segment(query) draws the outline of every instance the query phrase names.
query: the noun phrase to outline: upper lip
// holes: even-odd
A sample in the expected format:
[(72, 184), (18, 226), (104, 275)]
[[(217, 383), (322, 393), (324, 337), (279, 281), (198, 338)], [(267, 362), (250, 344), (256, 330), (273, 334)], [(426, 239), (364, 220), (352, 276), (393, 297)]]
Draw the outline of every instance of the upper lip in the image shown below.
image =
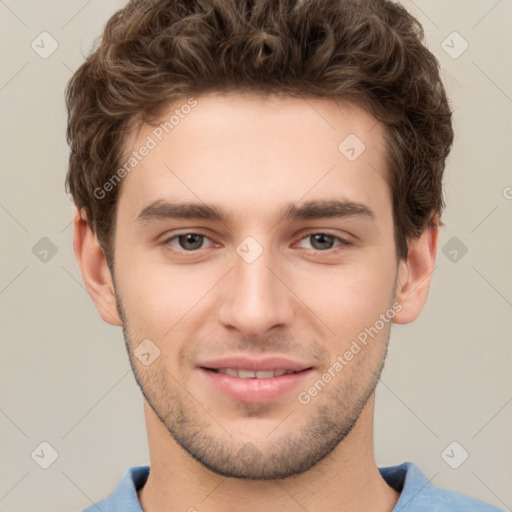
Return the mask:
[(265, 357), (256, 359), (246, 356), (234, 356), (205, 362), (198, 365), (203, 368), (212, 369), (226, 368), (239, 369), (243, 369), (255, 371), (268, 371), (280, 369), (291, 370), (297, 372), (310, 368), (313, 366), (281, 357)]

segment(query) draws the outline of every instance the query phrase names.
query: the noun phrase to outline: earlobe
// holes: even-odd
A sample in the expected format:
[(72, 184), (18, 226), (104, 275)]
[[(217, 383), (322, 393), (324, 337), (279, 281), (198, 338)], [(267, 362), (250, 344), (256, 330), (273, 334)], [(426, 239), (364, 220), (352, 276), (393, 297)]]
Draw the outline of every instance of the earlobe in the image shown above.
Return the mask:
[(109, 324), (117, 326), (121, 326), (122, 322), (118, 313), (112, 277), (103, 251), (96, 239), (84, 212), (76, 211), (74, 221), (74, 240), (73, 245), (75, 254), (82, 276), (84, 284), (102, 319)]
[(396, 295), (395, 300), (402, 306), (401, 310), (394, 316), (393, 323), (404, 324), (409, 323), (413, 321), (418, 317), (426, 302), (434, 269), (435, 263), (439, 228), (437, 224), (436, 225), (427, 227), (419, 237), (409, 240), (408, 245), (409, 249), (407, 259), (400, 261), (398, 272)]

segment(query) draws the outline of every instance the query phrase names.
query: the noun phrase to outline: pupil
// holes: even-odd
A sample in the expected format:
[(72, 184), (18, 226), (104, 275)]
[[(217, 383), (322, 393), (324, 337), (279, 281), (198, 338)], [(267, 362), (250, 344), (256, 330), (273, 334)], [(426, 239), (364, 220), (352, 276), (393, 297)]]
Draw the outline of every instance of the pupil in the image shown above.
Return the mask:
[[(332, 245), (333, 237), (329, 235), (327, 235), (323, 233), (319, 233), (319, 234), (312, 235), (315, 242), (319, 241), (320, 242), (320, 249), (324, 249), (327, 247), (321, 245), (327, 243), (329, 246)], [(316, 245), (314, 244), (313, 244), (314, 247)]]
[[(202, 235), (191, 233), (192, 234), (181, 235), (180, 238), (180, 243), (184, 249), (188, 249), (190, 250), (199, 248), (202, 244)], [(191, 248), (190, 245), (187, 246), (188, 243), (192, 244)], [(194, 239), (196, 239), (195, 243)]]

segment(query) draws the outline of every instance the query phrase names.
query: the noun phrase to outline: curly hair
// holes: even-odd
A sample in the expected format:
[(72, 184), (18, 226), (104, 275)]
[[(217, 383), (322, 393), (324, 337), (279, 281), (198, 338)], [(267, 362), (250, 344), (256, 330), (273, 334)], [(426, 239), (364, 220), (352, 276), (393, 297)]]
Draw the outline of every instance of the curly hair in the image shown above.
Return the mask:
[(398, 258), (406, 258), (408, 249), (407, 241), (420, 235), (427, 226), (439, 223), (444, 205), (442, 179), (446, 158), (453, 142), (452, 115), (440, 76), (438, 61), (423, 43), (424, 33), (421, 24), (399, 4), (388, 0), (132, 0), (109, 19), (97, 46), (73, 75), (66, 88), (66, 104), (68, 111), (67, 139), (70, 149), (66, 186), (79, 210), (84, 213), (110, 265), (113, 261), (113, 242), (115, 234), (116, 202), (121, 186), (114, 187), (100, 198), (93, 192), (114, 174), (122, 162), (124, 144), (135, 123), (152, 123), (168, 105), (189, 96), (218, 91), (276, 93), (297, 97), (326, 97), (357, 102), (384, 125), (386, 150), (385, 162), (392, 194), (395, 244)]

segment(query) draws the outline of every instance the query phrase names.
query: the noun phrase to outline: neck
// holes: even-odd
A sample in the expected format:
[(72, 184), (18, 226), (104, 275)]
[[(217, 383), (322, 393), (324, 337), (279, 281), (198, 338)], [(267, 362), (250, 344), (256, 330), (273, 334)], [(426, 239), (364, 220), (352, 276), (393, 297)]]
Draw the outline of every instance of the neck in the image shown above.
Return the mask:
[(151, 471), (145, 486), (137, 493), (144, 512), (200, 511), (205, 512), (234, 512), (240, 510), (241, 502), (245, 512), (259, 512), (270, 509), (285, 512), (307, 511), (312, 512), (340, 510), (386, 512), (392, 512), (400, 494), (390, 487), (380, 475), (374, 457), (373, 433), (374, 396), (372, 394), (350, 433), (328, 456), (305, 473), (280, 480), (247, 480), (223, 477), (212, 472), (196, 461), (177, 444), (145, 401), (144, 403), (148, 435)]

